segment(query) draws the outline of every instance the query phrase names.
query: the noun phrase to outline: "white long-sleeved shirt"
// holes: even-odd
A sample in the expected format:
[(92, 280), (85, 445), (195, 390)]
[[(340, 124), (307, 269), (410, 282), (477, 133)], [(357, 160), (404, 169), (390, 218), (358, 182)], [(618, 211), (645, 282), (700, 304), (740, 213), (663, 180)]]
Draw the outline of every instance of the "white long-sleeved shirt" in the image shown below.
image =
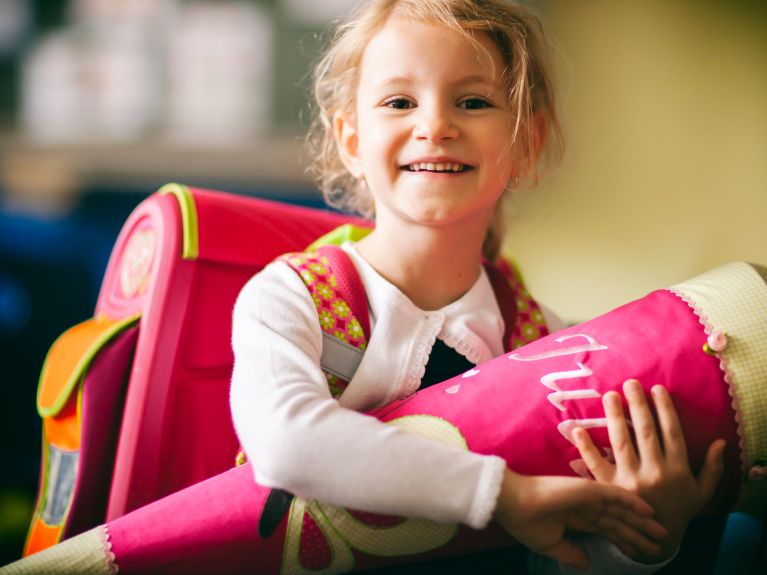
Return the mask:
[[(442, 522), (460, 522), (479, 529), (487, 525), (495, 508), (506, 463), (501, 458), (477, 454), (438, 443), (381, 422), (363, 412), (416, 392), (436, 337), (474, 363), (484, 362), (503, 353), (504, 323), (485, 270), (462, 298), (437, 311), (420, 310), (399, 289), (379, 275), (348, 243), (343, 246), (357, 268), (367, 294), (372, 334), (359, 368), (338, 401), (332, 397), (320, 365), (322, 334), (313, 300), (300, 277), (283, 262), (273, 262), (248, 282), (238, 297), (233, 316), (233, 345), (235, 357), (230, 399), (235, 428), (260, 484), (331, 504), (374, 512), (420, 517)], [(658, 568), (639, 564), (623, 556), (619, 572), (649, 573)], [(562, 325), (544, 310), (551, 331)], [(605, 553), (610, 564), (615, 553)]]
[(464, 451), (423, 438), (360, 413), (413, 393), (418, 388), (434, 341), (438, 337), (476, 364), (503, 354), (502, 338), (504, 327), (491, 285), (484, 272), (464, 296), (439, 311), (424, 312), (368, 265), (349, 244), (344, 246), (358, 270), (368, 297), (372, 334), (359, 368), (338, 401), (332, 398), (320, 364), (322, 337), (315, 306), (303, 281), (283, 262), (272, 263), (248, 282), (237, 299), (233, 322), (233, 343), (235, 359), (231, 391), (231, 406), (236, 431), (261, 484), (332, 504), (376, 512), (417, 516), (443, 522), (462, 522), (479, 529), (489, 522), (498, 496), (505, 465), (502, 459)]

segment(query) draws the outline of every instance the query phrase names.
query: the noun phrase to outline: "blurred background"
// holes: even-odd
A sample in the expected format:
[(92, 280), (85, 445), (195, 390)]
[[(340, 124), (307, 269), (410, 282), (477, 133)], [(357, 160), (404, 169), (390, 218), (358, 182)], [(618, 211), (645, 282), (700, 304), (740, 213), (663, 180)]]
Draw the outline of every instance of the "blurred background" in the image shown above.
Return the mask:
[[(90, 316), (110, 249), (125, 218), (141, 199), (169, 181), (318, 206), (322, 200), (304, 175), (300, 138), (306, 126), (307, 72), (321, 44), (316, 34), (351, 8), (355, 0), (0, 0), (0, 333), (2, 462), (0, 466), (0, 565), (19, 555), (36, 488), (39, 463), (40, 422), (34, 409), (37, 378), (47, 349), (60, 332)], [(767, 263), (767, 3), (756, 0), (540, 0), (530, 2), (541, 14), (552, 41), (561, 90), (561, 107), (568, 147), (564, 161), (538, 188), (515, 195), (507, 249), (521, 266), (534, 293), (569, 322), (587, 319), (646, 293), (735, 259)]]

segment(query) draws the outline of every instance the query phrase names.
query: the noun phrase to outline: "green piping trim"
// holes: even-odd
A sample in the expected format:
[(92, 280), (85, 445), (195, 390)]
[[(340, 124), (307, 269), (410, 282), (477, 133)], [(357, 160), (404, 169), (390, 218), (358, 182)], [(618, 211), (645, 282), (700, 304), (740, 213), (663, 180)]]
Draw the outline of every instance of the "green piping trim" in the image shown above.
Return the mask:
[(86, 351), (69, 377), (59, 396), (51, 407), (45, 408), (40, 405), (40, 397), (42, 390), (42, 383), (47, 370), (48, 356), (45, 360), (38, 383), (37, 402), (37, 411), (41, 417), (53, 417), (63, 408), (73, 389), (84, 376), (91, 362), (98, 352), (114, 337), (138, 321), (142, 314), (137, 314), (127, 317), (115, 324), (101, 335)]
[(157, 194), (170, 194), (174, 196), (178, 202), (182, 220), (182, 239), (183, 243), (182, 254), (182, 259), (187, 260), (197, 260), (199, 253), (199, 237), (198, 218), (196, 206), (193, 194), (187, 186), (176, 183), (169, 183), (158, 190)]
[(327, 245), (340, 245), (347, 241), (357, 242), (371, 233), (374, 229), (351, 224), (343, 224), (315, 240), (311, 245), (306, 248), (306, 251), (311, 252), (315, 251), (320, 247)]
[(78, 429), (82, 429), (82, 408), (84, 392), (84, 385), (83, 385), (85, 378), (85, 373), (80, 375), (80, 380), (77, 384), (77, 406), (76, 413), (77, 425)]

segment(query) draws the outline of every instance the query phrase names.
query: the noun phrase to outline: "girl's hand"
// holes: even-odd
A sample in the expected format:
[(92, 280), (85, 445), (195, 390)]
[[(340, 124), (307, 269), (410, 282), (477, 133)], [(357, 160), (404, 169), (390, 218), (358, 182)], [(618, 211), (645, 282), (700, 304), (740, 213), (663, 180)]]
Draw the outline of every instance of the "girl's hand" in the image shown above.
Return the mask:
[(582, 478), (546, 476), (525, 476), (506, 470), (494, 519), (516, 539), (536, 553), (548, 556), (567, 565), (585, 571), (591, 563), (585, 552), (566, 538), (568, 530), (599, 534), (616, 543), (624, 541), (633, 548), (640, 549), (649, 554), (660, 552), (660, 547), (650, 539), (660, 539), (667, 535), (666, 530), (652, 518), (653, 509), (639, 497), (616, 485), (609, 485)]
[(708, 448), (704, 464), (697, 477), (692, 474), (682, 430), (670, 396), (663, 386), (654, 386), (651, 390), (657, 413), (660, 434), (659, 438), (655, 422), (646, 401), (644, 392), (638, 380), (629, 380), (624, 383), (624, 392), (628, 402), (636, 445), (632, 441), (624, 414), (620, 395), (616, 392), (609, 392), (602, 397), (608, 424), (608, 432), (615, 459), (615, 465), (603, 458), (584, 429), (575, 430), (574, 437), (582, 458), (598, 482), (621, 486), (639, 495), (654, 507), (657, 519), (668, 531), (667, 536), (657, 539), (661, 552), (648, 552), (626, 541), (617, 545), (628, 556), (642, 562), (653, 563), (664, 560), (673, 555), (680, 544), (689, 520), (697, 514), (712, 496), (724, 468), (723, 457), (726, 442), (721, 439), (714, 441)]

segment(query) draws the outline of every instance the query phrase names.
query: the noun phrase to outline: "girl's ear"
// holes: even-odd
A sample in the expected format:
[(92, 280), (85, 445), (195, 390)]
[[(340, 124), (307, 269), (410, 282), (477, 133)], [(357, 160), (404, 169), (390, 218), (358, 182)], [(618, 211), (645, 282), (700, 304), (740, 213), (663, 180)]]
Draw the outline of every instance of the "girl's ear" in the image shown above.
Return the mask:
[(336, 143), (342, 162), (353, 177), (360, 179), (364, 177), (364, 172), (358, 146), (359, 142), (356, 124), (352, 114), (348, 112), (336, 112), (333, 116), (333, 130)]

